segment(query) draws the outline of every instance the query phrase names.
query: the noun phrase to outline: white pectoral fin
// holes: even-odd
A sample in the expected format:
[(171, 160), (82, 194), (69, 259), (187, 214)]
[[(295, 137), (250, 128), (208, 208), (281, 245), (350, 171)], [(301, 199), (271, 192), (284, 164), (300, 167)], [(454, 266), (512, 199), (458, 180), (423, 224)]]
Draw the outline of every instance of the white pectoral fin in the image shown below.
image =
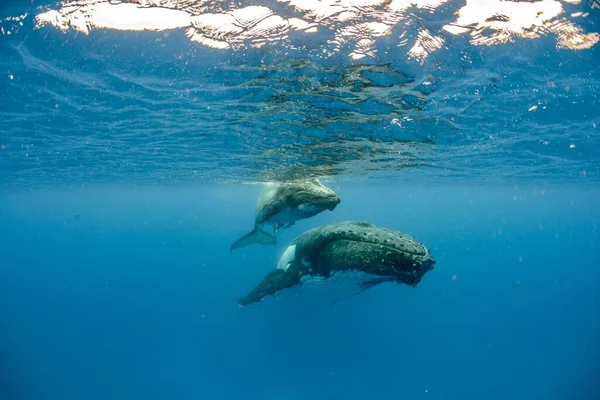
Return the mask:
[(277, 268), (285, 271), (289, 268), (291, 264), (295, 262), (296, 258), (296, 245), (294, 244), (289, 246), (288, 246), (280, 258), (278, 262), (278, 264)]
[(254, 244), (271, 245), (276, 245), (276, 237), (262, 230), (260, 226), (256, 225), (254, 229), (250, 232), (239, 239), (230, 246), (230, 251), (250, 245)]

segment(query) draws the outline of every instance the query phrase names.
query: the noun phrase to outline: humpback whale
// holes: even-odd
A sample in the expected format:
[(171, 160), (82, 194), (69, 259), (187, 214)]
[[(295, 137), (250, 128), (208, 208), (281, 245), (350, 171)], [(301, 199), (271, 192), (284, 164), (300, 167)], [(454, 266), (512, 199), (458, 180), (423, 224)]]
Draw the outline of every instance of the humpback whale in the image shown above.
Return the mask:
[[(239, 239), (231, 245), (230, 251), (256, 243), (261, 244), (272, 245), (276, 243), (275, 233), (278, 229), (290, 227), (298, 220), (309, 218), (326, 210), (333, 211), (341, 200), (335, 192), (315, 179), (301, 182), (267, 184), (261, 192), (257, 200), (255, 216), (255, 225), (253, 230)], [(273, 236), (263, 230), (263, 225), (273, 225)]]
[(360, 278), (359, 288), (360, 292), (386, 282), (394, 282), (416, 287), (426, 273), (434, 267), (435, 260), (426, 247), (415, 238), (407, 234), (377, 226), (369, 222), (353, 221), (347, 221), (326, 225), (308, 230), (297, 237), (286, 249), (279, 260), (277, 268), (271, 271), (259, 284), (237, 300), (240, 306), (245, 307), (261, 301), (269, 295), (274, 296), (280, 292), (295, 286), (301, 286), (309, 281), (316, 280), (325, 281), (349, 275)]

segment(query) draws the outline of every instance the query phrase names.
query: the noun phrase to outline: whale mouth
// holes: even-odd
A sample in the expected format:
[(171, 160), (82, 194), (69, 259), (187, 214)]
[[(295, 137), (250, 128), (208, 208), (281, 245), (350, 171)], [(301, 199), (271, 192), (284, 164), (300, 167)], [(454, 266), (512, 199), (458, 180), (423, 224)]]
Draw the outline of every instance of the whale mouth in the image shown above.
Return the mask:
[(320, 208), (323, 210), (327, 209), (325, 210), (333, 211), (341, 201), (340, 197), (334, 196), (329, 196), (325, 197), (313, 199), (309, 202), (311, 206), (315, 207)]
[(341, 200), (342, 199), (336, 198), (335, 200), (331, 201), (329, 205), (326, 208), (330, 211), (332, 211), (340, 204)]

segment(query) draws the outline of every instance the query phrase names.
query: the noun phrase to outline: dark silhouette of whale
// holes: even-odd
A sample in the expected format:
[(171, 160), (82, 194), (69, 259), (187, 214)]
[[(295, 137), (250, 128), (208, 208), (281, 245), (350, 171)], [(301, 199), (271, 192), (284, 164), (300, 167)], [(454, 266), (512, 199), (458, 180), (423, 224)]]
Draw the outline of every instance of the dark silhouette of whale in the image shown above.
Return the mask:
[(239, 305), (244, 307), (259, 302), (267, 296), (275, 295), (284, 290), (314, 279), (329, 280), (333, 277), (350, 276), (360, 279), (359, 287), (361, 292), (384, 282), (396, 282), (415, 287), (429, 270), (433, 269), (435, 260), (426, 247), (415, 238), (406, 234), (380, 227), (368, 222), (345, 221), (311, 229), (298, 236), (287, 248), (279, 260), (277, 268), (269, 273), (257, 286), (238, 300)]

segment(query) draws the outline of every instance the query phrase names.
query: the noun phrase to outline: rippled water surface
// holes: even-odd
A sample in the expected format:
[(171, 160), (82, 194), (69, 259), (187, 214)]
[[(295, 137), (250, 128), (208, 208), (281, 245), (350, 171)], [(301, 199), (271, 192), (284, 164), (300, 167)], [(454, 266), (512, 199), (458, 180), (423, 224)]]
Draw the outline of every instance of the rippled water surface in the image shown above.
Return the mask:
[[(600, 258), (598, 229), (600, 212), (600, 0), (0, 0), (0, 400), (600, 400)], [(286, 181), (316, 176), (337, 194), (312, 186), (294, 195), (260, 195), (264, 181)], [(328, 272), (346, 267), (409, 283), (325, 279)], [(261, 227), (273, 237), (256, 233), (267, 215), (278, 225)], [(264, 245), (233, 246), (258, 236)], [(306, 201), (316, 193), (329, 193), (326, 201)], [(300, 276), (302, 285), (275, 291)], [(415, 257), (415, 248), (436, 260)], [(432, 268), (411, 288), (426, 266)]]
[(210, 2), (183, 0), (112, 1), (84, 0), (72, 2), (3, 3), (0, 42), (1, 49), (0, 164), (3, 186), (84, 185), (102, 183), (187, 184), (297, 179), (308, 176), (369, 177), (437, 183), (523, 182), (597, 184), (600, 180), (600, 103), (598, 99), (600, 60), (598, 39), (600, 8), (595, 1), (488, 2), (460, 1), (314, 1)]

